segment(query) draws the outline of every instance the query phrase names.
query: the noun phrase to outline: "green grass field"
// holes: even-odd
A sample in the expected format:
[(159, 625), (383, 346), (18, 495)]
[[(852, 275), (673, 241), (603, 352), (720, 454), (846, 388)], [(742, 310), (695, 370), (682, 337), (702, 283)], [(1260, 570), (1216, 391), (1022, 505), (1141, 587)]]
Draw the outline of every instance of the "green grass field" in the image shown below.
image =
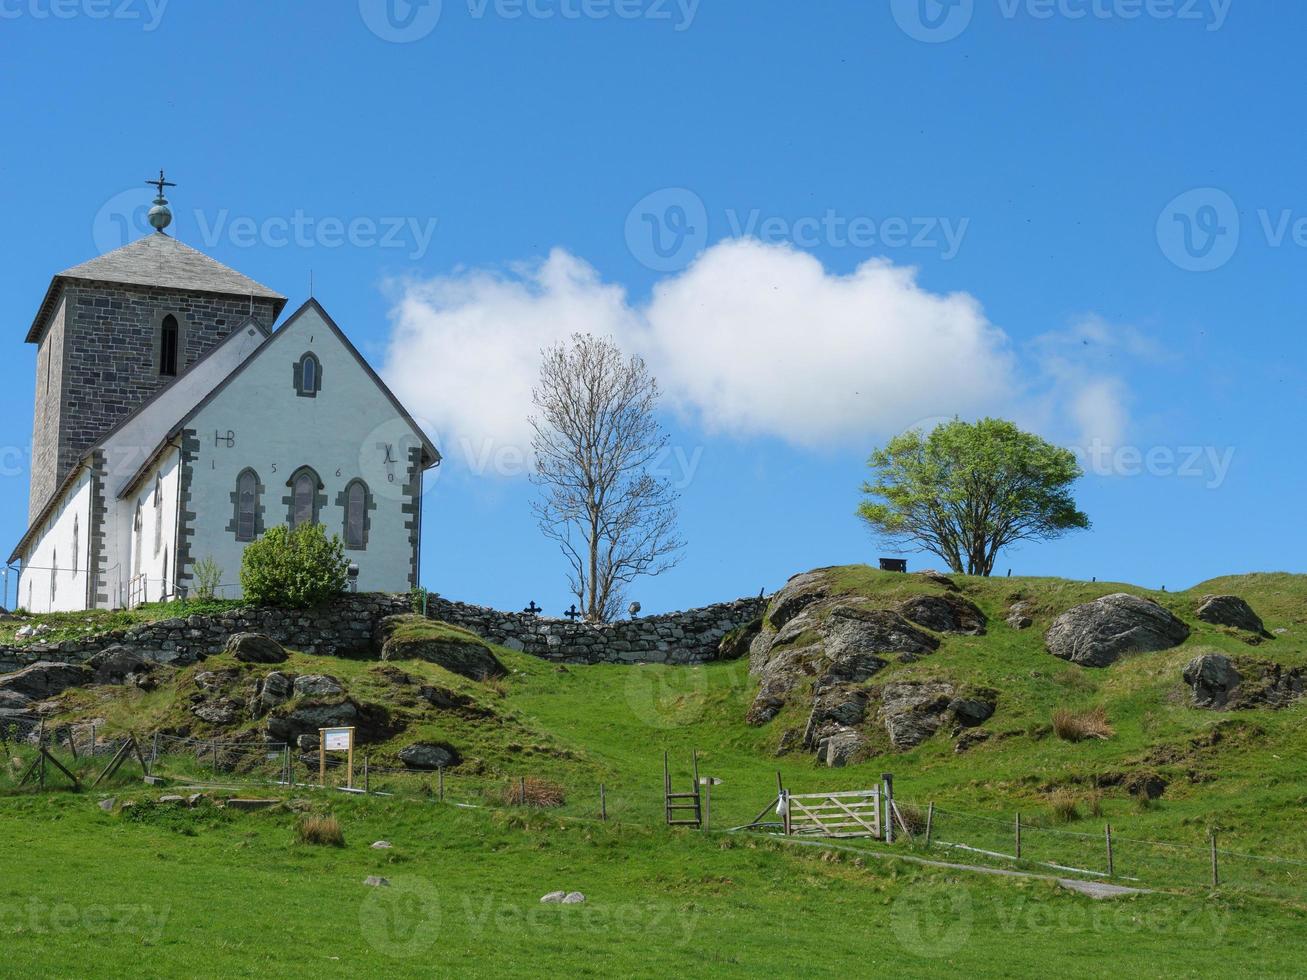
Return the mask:
[[(947, 637), (937, 654), (875, 677), (935, 677), (995, 687), (1001, 694), (989, 741), (959, 755), (943, 732), (907, 754), (885, 752), (843, 769), (820, 768), (809, 754), (775, 755), (781, 734), (804, 721), (797, 706), (757, 729), (742, 721), (756, 688), (743, 660), (691, 668), (555, 665), (496, 647), (512, 674), (501, 682), (476, 684), (419, 661), (395, 666), (475, 699), (477, 712), (433, 712), (395, 698), (382, 664), (293, 654), (288, 670), (335, 674), (357, 696), (385, 701), (404, 731), (369, 747), (375, 789), (399, 795), (362, 798), (328, 790), (244, 789), (243, 794), (297, 797), (341, 818), (347, 842), (342, 850), (295, 843), (295, 812), (180, 811), (146, 805), (160, 794), (124, 769), (108, 793), (139, 804), (125, 815), (100, 812), (96, 794), (15, 790), (16, 763), (0, 772), (0, 931), (13, 975), (121, 975), (385, 974), (482, 976), (559, 969), (581, 976), (699, 970), (727, 976), (777, 972), (829, 976), (972, 974), (1003, 977), (1055, 970), (1072, 975), (1219, 976), (1237, 969), (1278, 976), (1298, 975), (1307, 941), (1307, 862), (1302, 816), (1307, 797), (1303, 704), (1283, 711), (1207, 712), (1188, 706), (1179, 671), (1199, 650), (1221, 650), (1297, 666), (1307, 663), (1307, 579), (1267, 574), (1205, 584), (1185, 593), (1150, 593), (1193, 626), (1194, 636), (1178, 650), (1132, 657), (1100, 672), (1068, 666), (1042, 651), (1042, 634), (1052, 617), (1071, 605), (1124, 587), (1048, 580), (959, 580), (966, 594), (991, 617), (987, 637)], [(900, 800), (937, 806), (936, 839), (1010, 854), (1013, 816), (1022, 813), (1024, 871), (1047, 872), (1050, 862), (1094, 871), (1105, 866), (1103, 825), (1114, 826), (1118, 878), (1161, 892), (1097, 902), (1046, 882), (920, 867), (895, 856), (926, 854), (919, 845), (852, 844), (868, 853), (812, 849), (726, 829), (747, 822), (774, 797), (778, 770), (791, 792), (866, 788), (892, 770)], [(219, 656), (153, 692), (90, 687), (66, 697), (64, 720), (98, 717), (107, 732), (189, 726), (194, 737), (213, 735), (186, 713), (197, 670), (246, 669)], [(662, 755), (669, 752), (679, 789), (688, 788), (691, 749), (703, 774), (717, 776), (711, 834), (662, 827)], [(1250, 600), (1277, 638), (1256, 647), (1193, 618), (1198, 595), (1231, 591)], [(434, 778), (385, 773), (399, 748), (417, 738), (449, 741), (466, 760), (447, 776), (445, 805), (432, 798)], [(1115, 733), (1108, 741), (1062, 742), (1048, 731), (1053, 709), (1104, 706)], [(502, 790), (520, 775), (550, 779), (566, 790), (567, 804), (548, 813), (503, 807)], [(892, 599), (922, 587), (917, 580), (854, 568), (830, 573), (846, 591)], [(160, 768), (183, 781), (211, 779), (202, 757), (165, 757)], [(1145, 803), (1114, 776), (1152, 774), (1167, 783), (1161, 799)], [(1035, 629), (1007, 628), (1002, 613), (1015, 595), (1036, 604)], [(589, 896), (583, 907), (540, 906), (540, 895), (575, 888)], [(1210, 889), (1207, 841), (1214, 831), (1221, 844), (1222, 887)], [(935, 847), (928, 857), (1009, 867), (1003, 860)], [(217, 775), (230, 786), (271, 771), (271, 764)], [(1053, 802), (1069, 796), (1076, 813), (1056, 817)], [(388, 890), (362, 886), (370, 873), (391, 879)], [(609, 821), (598, 821), (600, 783), (606, 787)]]

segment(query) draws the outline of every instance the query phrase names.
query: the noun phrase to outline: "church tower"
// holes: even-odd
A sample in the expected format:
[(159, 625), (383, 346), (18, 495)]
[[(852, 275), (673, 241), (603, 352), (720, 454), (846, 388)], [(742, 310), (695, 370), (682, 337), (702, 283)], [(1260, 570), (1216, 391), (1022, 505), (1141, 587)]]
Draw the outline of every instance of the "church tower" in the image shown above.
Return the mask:
[(38, 347), (29, 513), (33, 521), (80, 459), (95, 443), (251, 317), (270, 330), (287, 298), (167, 235), (172, 216), (163, 190), (171, 185), (161, 174), (153, 183), (159, 190), (149, 217), (154, 233), (54, 276), (25, 340)]

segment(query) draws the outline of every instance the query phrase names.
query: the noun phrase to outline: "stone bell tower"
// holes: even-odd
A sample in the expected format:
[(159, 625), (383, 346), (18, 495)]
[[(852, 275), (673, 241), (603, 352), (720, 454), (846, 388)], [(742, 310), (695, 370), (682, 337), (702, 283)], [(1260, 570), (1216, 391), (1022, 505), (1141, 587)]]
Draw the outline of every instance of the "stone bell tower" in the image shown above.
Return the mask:
[(60, 273), (53, 278), (25, 340), (37, 346), (36, 379), (29, 520), (34, 520), (73, 467), (100, 439), (252, 316), (269, 331), (287, 301), (285, 297), (167, 235), (172, 216), (163, 192), (173, 185), (161, 176), (149, 182), (159, 190), (148, 217), (154, 233)]

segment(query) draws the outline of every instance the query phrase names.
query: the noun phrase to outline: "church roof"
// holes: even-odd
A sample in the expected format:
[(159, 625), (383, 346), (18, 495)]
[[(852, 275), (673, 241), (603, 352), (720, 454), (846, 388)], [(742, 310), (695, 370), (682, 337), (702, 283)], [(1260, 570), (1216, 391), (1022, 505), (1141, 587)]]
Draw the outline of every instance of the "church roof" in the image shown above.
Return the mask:
[(32, 343), (39, 341), (62, 284), (68, 280), (81, 280), (255, 297), (274, 300), (276, 304), (275, 314), (279, 315), (287, 300), (284, 296), (164, 233), (156, 232), (91, 260), (72, 267), (54, 276), (26, 339)]

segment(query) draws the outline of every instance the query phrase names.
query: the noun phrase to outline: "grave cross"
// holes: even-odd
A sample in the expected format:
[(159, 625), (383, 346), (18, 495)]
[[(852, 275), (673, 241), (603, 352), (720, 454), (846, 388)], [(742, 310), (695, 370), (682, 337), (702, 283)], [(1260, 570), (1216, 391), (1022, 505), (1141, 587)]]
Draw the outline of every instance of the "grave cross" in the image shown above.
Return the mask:
[(529, 605), (524, 611), (524, 613), (532, 615), (537, 615), (543, 610), (532, 600)]
[(577, 609), (575, 603), (573, 603), (569, 610), (564, 615), (574, 623), (585, 614)]

